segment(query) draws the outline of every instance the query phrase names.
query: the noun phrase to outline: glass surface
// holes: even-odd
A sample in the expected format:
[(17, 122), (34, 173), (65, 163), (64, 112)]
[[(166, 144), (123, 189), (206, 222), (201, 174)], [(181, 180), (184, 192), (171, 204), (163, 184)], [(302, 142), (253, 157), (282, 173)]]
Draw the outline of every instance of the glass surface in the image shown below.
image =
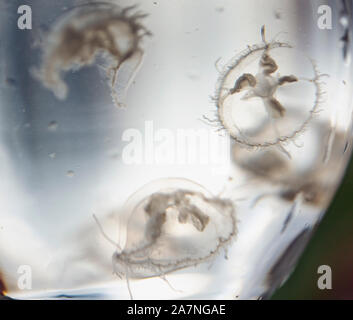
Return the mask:
[(0, 0), (0, 275), (0, 288), (3, 294), (16, 298), (166, 299), (251, 299), (268, 298), (289, 275), (329, 204), (343, 175), (351, 154), (352, 126), (351, 1), (259, 0), (181, 0), (139, 1), (131, 8), (131, 1), (100, 2), (64, 0), (58, 1), (38, 0), (26, 1), (31, 10), (31, 21), (19, 18), (29, 12), (27, 7), (18, 12), (21, 2)]

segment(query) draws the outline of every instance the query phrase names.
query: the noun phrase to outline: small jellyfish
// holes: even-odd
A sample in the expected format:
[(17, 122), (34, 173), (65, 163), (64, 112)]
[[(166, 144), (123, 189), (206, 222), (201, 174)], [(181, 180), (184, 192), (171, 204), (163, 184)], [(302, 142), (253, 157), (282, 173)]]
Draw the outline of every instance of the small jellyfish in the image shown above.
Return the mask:
[[(276, 146), (286, 153), (282, 145), (297, 138), (307, 127), (316, 113), (323, 93), (319, 79), (321, 77), (313, 60), (300, 56), (305, 60), (306, 68), (298, 65), (296, 53), (292, 54), (292, 65), (283, 57), (295, 49), (290, 44), (274, 40), (268, 42), (265, 37), (265, 26), (261, 30), (262, 43), (250, 46), (234, 58), (226, 65), (219, 78), (214, 99), (217, 107), (215, 120), (204, 116), (207, 123), (227, 132), (238, 144), (252, 148), (263, 148)], [(297, 122), (292, 121), (291, 117), (293, 110), (305, 108), (305, 116)], [(259, 132), (267, 123), (271, 124), (272, 130), (265, 136), (260, 136)], [(304, 77), (294, 74), (298, 70), (294, 69), (288, 74), (288, 69), (297, 67), (306, 74), (310, 73), (310, 77)], [(279, 126), (279, 120), (284, 118), (289, 119), (290, 125)], [(305, 97), (306, 101), (300, 101), (297, 97)], [(278, 71), (283, 71), (285, 75), (280, 75)]]
[[(225, 252), (234, 239), (237, 233), (236, 219), (234, 205), (230, 200), (214, 197), (197, 184), (190, 181), (178, 179), (163, 179), (148, 184), (135, 193), (127, 202), (124, 209), (129, 215), (127, 226), (127, 234), (124, 250), (116, 243), (117, 249), (112, 258), (114, 271), (117, 275), (126, 277), (130, 296), (132, 296), (128, 279), (142, 279), (152, 277), (161, 277), (164, 281), (166, 275), (174, 271), (212, 261), (223, 251)], [(103, 234), (107, 238), (102, 228), (96, 220)]]
[[(297, 153), (295, 161), (291, 161), (284, 156), (279, 149), (273, 148), (260, 149), (255, 151), (242, 148), (237, 144), (233, 145), (232, 152), (234, 164), (246, 173), (249, 177), (260, 183), (264, 183), (269, 184), (271, 190), (258, 196), (254, 201), (253, 205), (257, 204), (263, 199), (268, 196), (278, 196), (283, 200), (291, 203), (302, 202), (303, 204), (321, 208), (325, 208), (329, 203), (337, 186), (338, 180), (336, 178), (343, 166), (342, 153), (345, 147), (346, 140), (346, 136), (345, 132), (336, 129), (332, 138), (332, 132), (331, 123), (326, 120), (312, 122), (310, 135), (304, 136), (309, 143), (306, 145), (302, 145), (301, 153)], [(298, 160), (304, 159), (309, 152), (312, 156), (311, 160), (306, 158), (305, 166), (301, 167)], [(275, 187), (276, 191), (271, 188)]]
[[(43, 54), (42, 63), (39, 69), (34, 69), (33, 74), (47, 88), (53, 92), (58, 99), (66, 99), (68, 92), (68, 87), (62, 78), (62, 72), (79, 69), (93, 64), (98, 56), (104, 59), (103, 69), (107, 72), (113, 102), (118, 106), (123, 106), (122, 100), (143, 57), (143, 51), (140, 46), (141, 39), (151, 33), (139, 21), (148, 15), (137, 12), (129, 14), (136, 6), (130, 6), (122, 9), (112, 4), (99, 3), (80, 6), (73, 9), (57, 22), (47, 36), (43, 44)], [(124, 88), (118, 90), (118, 72), (126, 62), (134, 64), (130, 69), (129, 80)]]

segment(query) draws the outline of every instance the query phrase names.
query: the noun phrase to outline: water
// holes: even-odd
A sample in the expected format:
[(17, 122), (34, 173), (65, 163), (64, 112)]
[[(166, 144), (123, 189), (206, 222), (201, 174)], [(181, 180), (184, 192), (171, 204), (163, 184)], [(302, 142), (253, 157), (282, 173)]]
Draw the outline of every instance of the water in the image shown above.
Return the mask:
[[(17, 10), (21, 2), (0, 0), (1, 41), (0, 54), (1, 133), (0, 140), (1, 176), (0, 255), (1, 291), (10, 297), (21, 298), (164, 299), (249, 299), (268, 298), (289, 275), (327, 208), (342, 177), (351, 153), (352, 74), (351, 65), (351, 1), (345, 1), (183, 1), (140, 1), (138, 7), (125, 10), (131, 1), (113, 1), (120, 6), (84, 1), (27, 1), (32, 10), (32, 30), (19, 30)], [(324, 21), (320, 17), (332, 8), (332, 26), (329, 17)]]

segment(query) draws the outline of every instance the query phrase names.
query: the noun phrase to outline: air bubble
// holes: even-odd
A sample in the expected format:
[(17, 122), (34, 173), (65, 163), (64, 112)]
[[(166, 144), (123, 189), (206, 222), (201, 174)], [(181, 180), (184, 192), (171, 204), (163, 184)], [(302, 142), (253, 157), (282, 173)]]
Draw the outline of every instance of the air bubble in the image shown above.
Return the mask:
[(55, 121), (51, 121), (48, 126), (48, 130), (52, 131), (56, 131), (58, 127), (58, 123)]
[(75, 176), (75, 172), (72, 170), (68, 170), (66, 174), (68, 176), (66, 177), (73, 178)]

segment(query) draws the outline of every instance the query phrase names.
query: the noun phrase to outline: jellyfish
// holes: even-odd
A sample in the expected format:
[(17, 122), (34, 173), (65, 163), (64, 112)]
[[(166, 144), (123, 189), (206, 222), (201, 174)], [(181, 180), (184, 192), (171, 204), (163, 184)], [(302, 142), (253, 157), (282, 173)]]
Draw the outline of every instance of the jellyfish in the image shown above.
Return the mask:
[[(117, 248), (112, 258), (114, 273), (121, 277), (125, 276), (131, 299), (132, 295), (129, 279), (141, 279), (153, 277), (159, 277), (166, 281), (165, 276), (175, 271), (213, 261), (222, 251), (226, 251), (236, 237), (237, 231), (237, 224), (234, 205), (230, 200), (214, 197), (196, 183), (183, 179), (164, 179), (149, 183), (139, 190), (129, 199), (124, 207), (125, 211), (129, 214), (126, 232), (126, 242), (124, 248), (114, 242)], [(108, 240), (112, 241), (104, 232), (97, 219), (96, 221), (102, 233)], [(182, 188), (183, 185), (190, 188)]]
[[(268, 148), (276, 146), (290, 158), (290, 154), (285, 150), (284, 145), (297, 139), (308, 127), (315, 115), (319, 113), (319, 106), (323, 100), (323, 84), (319, 79), (325, 75), (320, 73), (315, 62), (295, 49), (291, 44), (277, 40), (267, 41), (265, 34), (265, 26), (261, 26), (261, 33), (262, 43), (250, 46), (226, 64), (218, 80), (214, 100), (216, 105), (215, 118), (204, 116), (204, 120), (209, 124), (216, 127), (218, 131), (224, 131), (239, 145), (252, 149)], [(296, 108), (304, 112), (301, 119), (293, 121), (292, 115)], [(294, 61), (292, 66), (282, 58), (290, 53)], [(262, 129), (271, 123), (272, 130), (264, 137)], [(288, 66), (293, 68), (291, 73), (282, 75), (277, 71), (288, 70)], [(299, 66), (298, 71), (294, 68), (298, 65), (297, 60), (304, 61), (306, 68)], [(298, 101), (298, 97), (305, 97), (306, 101)], [(288, 122), (285, 126), (282, 118)], [(277, 61), (279, 56), (281, 63)]]
[[(141, 43), (143, 37), (152, 34), (140, 22), (148, 15), (138, 12), (133, 12), (136, 6), (130, 6), (122, 9), (113, 4), (89, 4), (78, 6), (62, 17), (54, 26), (47, 36), (43, 44), (43, 54), (41, 66), (33, 70), (33, 74), (47, 89), (51, 90), (58, 99), (66, 99), (69, 89), (62, 77), (62, 72), (79, 69), (93, 64), (98, 56), (102, 57), (105, 62), (101, 67), (106, 71), (113, 101), (117, 106), (123, 106), (123, 99), (127, 89), (142, 60), (143, 54)], [(122, 93), (116, 89), (119, 69), (128, 61), (132, 61), (134, 65), (130, 78)]]

